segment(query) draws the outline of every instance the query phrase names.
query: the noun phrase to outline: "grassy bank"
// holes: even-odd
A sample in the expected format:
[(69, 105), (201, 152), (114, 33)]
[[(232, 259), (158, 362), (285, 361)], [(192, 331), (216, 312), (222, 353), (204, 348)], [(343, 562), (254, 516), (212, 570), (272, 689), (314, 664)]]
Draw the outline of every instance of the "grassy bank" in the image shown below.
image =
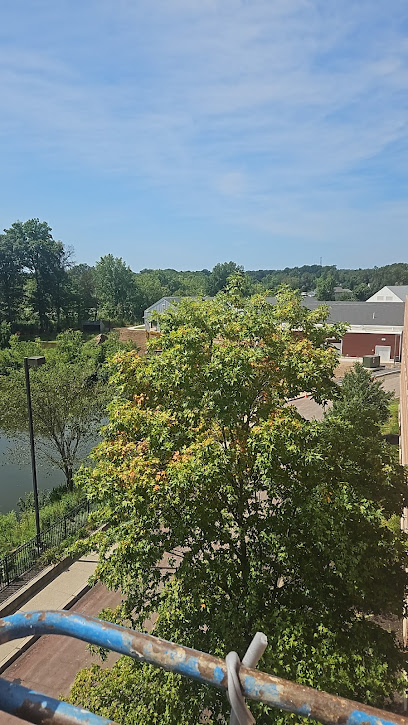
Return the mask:
[(399, 435), (399, 421), (398, 416), (399, 404), (399, 400), (397, 399), (391, 401), (389, 406), (390, 412), (390, 416), (387, 422), (383, 427), (383, 435)]
[[(19, 512), (13, 511), (6, 514), (0, 514), (0, 558), (36, 535), (35, 514), (32, 499), (32, 494), (28, 494), (24, 499), (19, 499)], [(68, 493), (64, 486), (48, 491), (42, 491), (40, 503), (40, 522), (42, 531), (46, 529), (76, 504), (83, 495), (76, 491)]]

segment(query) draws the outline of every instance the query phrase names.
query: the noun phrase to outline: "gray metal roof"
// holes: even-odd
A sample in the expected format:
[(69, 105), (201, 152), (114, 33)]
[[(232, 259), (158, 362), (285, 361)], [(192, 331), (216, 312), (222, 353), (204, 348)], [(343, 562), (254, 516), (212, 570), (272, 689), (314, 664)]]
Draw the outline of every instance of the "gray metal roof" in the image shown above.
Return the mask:
[[(342, 301), (333, 301), (323, 302), (319, 301), (314, 297), (302, 297), (301, 301), (303, 306), (311, 310), (315, 309), (320, 305), (327, 305), (329, 308), (329, 322), (346, 322), (352, 325), (377, 326), (403, 326), (404, 314), (404, 305), (398, 302), (378, 302)], [(272, 304), (276, 304), (276, 297), (268, 297), (267, 300)]]
[(404, 306), (397, 302), (329, 302), (330, 313), (328, 322), (346, 322), (352, 325), (377, 326), (393, 326), (398, 327), (404, 325)]
[(178, 302), (183, 298), (179, 296), (165, 296), (144, 310), (145, 313), (149, 311), (157, 309), (157, 308), (161, 303), (165, 301), (170, 302)]
[(387, 285), (385, 286), (395, 294), (400, 297), (402, 301), (405, 301), (405, 298), (408, 294), (408, 285), (392, 286)]
[(389, 297), (387, 297), (387, 291), (391, 292), (399, 298), (401, 302), (405, 302), (405, 299), (408, 294), (408, 285), (395, 285), (393, 286), (389, 285), (385, 285), (371, 296), (367, 301), (371, 303), (376, 296), (381, 295), (384, 299), (389, 301)]
[[(314, 297), (305, 297), (301, 298), (302, 305), (312, 310), (321, 305), (327, 305), (329, 308), (329, 315), (328, 322), (332, 323), (337, 322), (345, 322), (351, 325), (398, 327), (403, 326), (404, 322), (404, 305), (398, 302), (371, 302), (349, 301), (333, 301), (323, 302), (319, 301)], [(164, 301), (170, 302), (179, 302), (183, 297), (169, 297), (162, 298), (145, 310), (145, 313), (152, 310), (157, 309), (158, 305)], [(276, 297), (266, 297), (267, 301), (272, 305), (276, 304)], [(390, 287), (393, 291), (396, 289), (408, 289), (408, 287)]]

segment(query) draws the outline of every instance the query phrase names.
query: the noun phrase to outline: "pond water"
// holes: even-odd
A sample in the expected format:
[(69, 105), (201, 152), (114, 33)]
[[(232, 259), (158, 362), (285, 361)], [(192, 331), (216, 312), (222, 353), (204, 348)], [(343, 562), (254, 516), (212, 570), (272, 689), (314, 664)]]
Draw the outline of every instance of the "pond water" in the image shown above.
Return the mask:
[[(18, 439), (7, 436), (0, 428), (0, 513), (6, 513), (12, 510), (17, 510), (17, 501), (27, 493), (33, 491), (32, 475), (29, 438), (28, 434), (21, 434)], [(38, 490), (52, 489), (65, 483), (65, 477), (62, 471), (44, 458), (39, 451), (42, 447), (37, 444), (36, 453), (36, 463)], [(82, 442), (77, 450), (78, 462), (85, 462), (89, 453), (102, 439), (95, 428), (94, 436)], [(101, 427), (108, 423), (108, 418), (102, 418), (100, 422)], [(55, 456), (55, 449), (50, 446), (50, 450)]]
[[(33, 490), (29, 440), (28, 435), (18, 441), (5, 436), (0, 430), (0, 513), (5, 513), (17, 508), (18, 499)], [(64, 483), (65, 478), (62, 472), (37, 456), (37, 472), (38, 490), (53, 488)]]

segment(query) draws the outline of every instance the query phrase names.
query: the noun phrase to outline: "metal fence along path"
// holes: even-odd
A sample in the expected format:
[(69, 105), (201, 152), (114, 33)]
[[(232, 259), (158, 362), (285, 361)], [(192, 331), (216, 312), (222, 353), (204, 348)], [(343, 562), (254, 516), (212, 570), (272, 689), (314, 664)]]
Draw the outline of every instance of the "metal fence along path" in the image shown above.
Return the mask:
[(37, 565), (42, 554), (51, 548), (60, 544), (84, 525), (87, 521), (90, 510), (90, 504), (88, 500), (83, 500), (41, 533), (39, 548), (36, 536), (31, 539), (0, 559), (0, 592), (17, 579), (23, 576)]

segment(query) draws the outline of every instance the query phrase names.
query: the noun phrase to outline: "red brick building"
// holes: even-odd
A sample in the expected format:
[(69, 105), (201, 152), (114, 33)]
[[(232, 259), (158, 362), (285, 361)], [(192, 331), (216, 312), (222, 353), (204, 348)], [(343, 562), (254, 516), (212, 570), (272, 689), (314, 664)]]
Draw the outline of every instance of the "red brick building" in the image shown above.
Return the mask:
[[(329, 307), (329, 322), (343, 322), (348, 323), (349, 328), (339, 344), (339, 349), (342, 356), (347, 357), (363, 357), (364, 355), (379, 354), (383, 363), (400, 359), (402, 346), (402, 339), (404, 320), (404, 304), (400, 302), (390, 302), (330, 302), (326, 303)], [(314, 298), (304, 298), (303, 304), (312, 309), (320, 303)]]

